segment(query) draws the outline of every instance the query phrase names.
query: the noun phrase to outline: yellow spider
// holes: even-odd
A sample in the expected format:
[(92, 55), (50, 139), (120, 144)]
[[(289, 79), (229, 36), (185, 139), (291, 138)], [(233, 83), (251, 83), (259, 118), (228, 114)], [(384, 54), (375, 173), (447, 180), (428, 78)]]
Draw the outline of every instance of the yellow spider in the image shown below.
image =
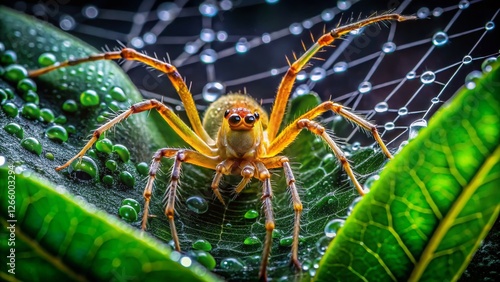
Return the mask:
[(238, 174), (243, 178), (234, 189), (236, 194), (240, 193), (253, 177), (263, 182), (261, 199), (265, 216), (266, 235), (259, 275), (260, 280), (267, 280), (267, 265), (272, 243), (272, 233), (275, 226), (272, 204), (273, 193), (270, 180), (271, 175), (269, 169), (282, 168), (292, 199), (295, 214), (291, 252), (291, 262), (299, 270), (298, 249), (301, 213), (303, 208), (295, 183), (295, 179), (287, 157), (279, 154), (294, 141), (303, 128), (319, 136), (327, 143), (352, 181), (359, 194), (364, 195), (362, 187), (356, 178), (343, 152), (327, 132), (324, 127), (313, 119), (328, 111), (332, 111), (353, 122), (371, 133), (387, 158), (393, 157), (384, 144), (375, 125), (352, 113), (339, 104), (330, 101), (326, 101), (302, 115), (279, 132), (289, 96), (297, 74), (320, 49), (349, 32), (370, 24), (387, 20), (403, 21), (417, 19), (413, 16), (404, 16), (397, 14), (383, 14), (338, 27), (320, 37), (301, 57), (291, 64), (279, 86), (270, 118), (260, 104), (249, 96), (242, 94), (229, 94), (218, 99), (207, 110), (202, 124), (191, 93), (175, 66), (148, 56), (129, 48), (62, 62), (29, 73), (29, 77), (35, 77), (56, 69), (91, 61), (122, 59), (139, 61), (167, 74), (183, 103), (192, 128), (187, 125), (168, 107), (154, 99), (137, 103), (94, 131), (91, 139), (78, 154), (56, 169), (60, 170), (69, 166), (74, 160), (83, 156), (105, 131), (133, 114), (154, 109), (158, 112), (180, 137), (193, 148), (191, 149), (161, 148), (155, 153), (149, 172), (149, 177), (143, 194), (145, 201), (141, 229), (146, 230), (153, 185), (162, 157), (173, 158), (174, 162), (166, 197), (165, 213), (168, 219), (176, 251), (180, 251), (180, 245), (174, 221), (174, 207), (178, 182), (182, 163), (188, 163), (215, 170), (215, 175), (211, 185), (214, 193), (221, 203), (225, 202), (219, 190), (219, 183), (223, 175)]

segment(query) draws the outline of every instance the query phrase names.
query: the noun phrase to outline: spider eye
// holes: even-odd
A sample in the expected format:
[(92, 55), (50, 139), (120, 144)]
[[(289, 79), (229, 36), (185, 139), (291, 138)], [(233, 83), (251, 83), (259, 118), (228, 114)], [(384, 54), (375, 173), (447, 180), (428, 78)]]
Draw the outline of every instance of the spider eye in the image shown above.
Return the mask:
[(225, 111), (224, 116), (226, 119), (228, 115), (229, 115), (230, 111), (229, 109)]
[(245, 118), (245, 123), (248, 124), (252, 124), (254, 123), (256, 119), (254, 115), (247, 115)]
[(258, 112), (256, 112), (255, 111), (254, 116), (257, 121), (260, 117), (260, 116)]
[(228, 120), (230, 124), (235, 125), (239, 124), (241, 120), (241, 117), (240, 116), (235, 114), (236, 115), (232, 115)]

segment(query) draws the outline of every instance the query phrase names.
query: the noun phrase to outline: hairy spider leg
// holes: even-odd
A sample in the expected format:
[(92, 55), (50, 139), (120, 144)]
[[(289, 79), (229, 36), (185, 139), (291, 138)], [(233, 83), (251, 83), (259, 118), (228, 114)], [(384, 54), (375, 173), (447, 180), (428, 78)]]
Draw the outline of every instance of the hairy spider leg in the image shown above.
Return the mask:
[(215, 144), (214, 140), (211, 138), (202, 125), (201, 120), (191, 93), (185, 82), (182, 78), (176, 67), (170, 64), (148, 56), (130, 48), (125, 48), (119, 51), (115, 51), (92, 55), (85, 57), (57, 63), (53, 65), (38, 69), (29, 71), (29, 77), (36, 77), (54, 70), (87, 62), (102, 60), (111, 60), (122, 59), (139, 61), (160, 71), (166, 74), (180, 97), (191, 125), (198, 136), (209, 145), (212, 146)]
[(301, 57), (291, 64), (279, 86), (269, 121), (268, 134), (269, 140), (273, 141), (277, 134), (282, 122), (290, 93), (297, 75), (316, 53), (324, 47), (331, 44), (334, 40), (339, 38), (353, 30), (378, 22), (390, 20), (404, 21), (418, 19), (414, 16), (404, 16), (397, 14), (383, 14), (381, 15), (372, 17), (358, 21), (353, 23), (338, 27), (325, 34), (318, 39)]
[[(291, 262), (299, 271), (301, 268), (301, 264), (298, 259), (298, 247), (299, 243), (300, 223), (301, 214), (303, 209), (303, 206), (301, 202), (297, 187), (296, 186), (296, 181), (292, 170), (288, 158), (283, 156), (276, 156), (266, 159), (262, 159), (262, 163), (269, 169), (276, 168), (283, 168), (284, 173), (288, 189), (289, 189), (292, 201), (294, 212), (295, 213), (294, 218), (293, 237), (291, 254)], [(265, 246), (265, 248), (271, 248), (271, 246)]]
[(176, 251), (181, 251), (179, 238), (178, 237), (174, 219), (175, 213), (176, 192), (180, 176), (181, 167), (182, 163), (187, 163), (211, 169), (215, 169), (220, 161), (215, 157), (208, 157), (196, 151), (185, 149), (162, 148), (155, 153), (153, 159), (149, 172), (149, 177), (143, 195), (145, 200), (143, 217), (141, 226), (143, 231), (145, 230), (149, 214), (149, 205), (152, 194), (153, 185), (157, 172), (159, 168), (160, 162), (163, 157), (170, 158), (174, 157), (174, 163), (172, 168), (169, 186), (165, 192), (165, 202), (166, 200), (165, 214), (168, 219), (172, 237)]
[(84, 156), (87, 150), (91, 148), (93, 144), (97, 141), (100, 135), (111, 128), (111, 127), (125, 119), (131, 115), (152, 109), (155, 109), (181, 138), (185, 140), (189, 145), (201, 153), (210, 156), (215, 156), (217, 151), (213, 149), (203, 140), (189, 127), (169, 108), (157, 100), (152, 99), (136, 103), (127, 110), (101, 126), (94, 131), (92, 137), (77, 155), (73, 157), (64, 164), (55, 169), (59, 171), (67, 167), (75, 160)]

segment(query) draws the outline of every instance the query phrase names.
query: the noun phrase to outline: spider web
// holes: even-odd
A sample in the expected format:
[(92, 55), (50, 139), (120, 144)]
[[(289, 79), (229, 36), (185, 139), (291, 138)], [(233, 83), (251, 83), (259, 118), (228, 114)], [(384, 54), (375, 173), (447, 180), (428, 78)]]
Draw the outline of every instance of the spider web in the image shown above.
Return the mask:
[[(321, 1), (245, 1), (190, 1), (180, 0), (169, 2), (148, 0), (138, 3), (130, 1), (120, 7), (101, 1), (88, 1), (85, 5), (73, 0), (53, 8), (41, 1), (12, 3), (14, 7), (50, 21), (98, 48), (118, 46), (116, 39), (128, 46), (162, 57), (168, 57), (192, 86), (191, 90), (201, 112), (211, 102), (223, 93), (245, 91), (260, 100), (269, 110), (277, 87), (288, 66), (284, 57), (293, 58), (292, 50), (299, 55), (303, 52), (301, 40), (307, 47), (312, 44), (311, 37), (318, 38), (326, 29), (374, 14), (390, 10), (404, 14), (415, 14), (421, 19), (414, 22), (394, 23), (390, 22), (367, 27), (334, 43), (335, 48), (325, 48), (326, 52), (317, 55), (322, 60), (315, 60), (299, 74), (292, 95), (297, 96), (314, 90), (323, 100), (332, 99), (377, 123), (382, 136), (391, 150), (396, 151), (425, 124), (434, 113), (449, 100), (461, 86), (473, 87), (475, 79), (485, 67), (485, 61), (498, 56), (498, 21), (500, 5), (495, 0), (457, 1)], [(234, 251), (242, 244), (222, 235), (229, 222), (233, 223), (229, 232), (254, 235), (263, 239), (262, 221), (256, 221), (248, 231), (248, 224), (240, 223), (236, 218), (225, 218), (228, 211), (218, 208), (216, 202), (211, 204), (208, 217), (223, 218), (217, 233), (209, 230), (205, 236), (219, 242), (213, 251), (218, 264), (228, 256), (240, 255), (250, 258), (245, 267), (255, 272), (256, 264), (251, 262), (252, 256), (260, 254), (260, 249), (244, 248)], [(158, 78), (158, 72), (146, 71), (141, 65), (126, 61), (122, 66), (145, 97), (162, 99), (182, 114), (182, 104), (166, 78)], [(324, 226), (316, 228), (314, 217), (318, 216), (321, 223), (345, 215), (345, 210), (333, 214), (314, 212), (314, 201), (344, 202), (342, 195), (329, 193), (319, 189), (320, 197), (303, 197), (304, 205), (310, 209), (303, 215), (310, 219), (302, 229), (303, 237), (319, 240)], [(296, 178), (313, 178), (318, 183), (332, 180), (328, 176), (338, 172), (319, 152), (324, 149), (311, 148), (311, 152), (319, 157), (302, 162), (303, 166), (318, 167), (317, 172), (305, 172)], [(335, 135), (346, 139), (346, 150), (373, 145), (373, 140), (351, 126), (336, 128)], [(237, 201), (240, 211), (259, 207), (254, 194), (244, 194)], [(275, 249), (271, 259), (280, 262), (271, 267), (285, 269), (289, 248)], [(293, 214), (277, 211), (276, 220), (290, 224), (279, 228), (286, 232), (291, 229)], [(198, 183), (191, 176), (208, 173), (189, 166), (183, 176), (185, 184)], [(179, 227), (181, 233), (200, 229), (200, 221), (184, 220)], [(162, 238), (169, 238), (168, 229), (159, 226), (156, 235)], [(302, 255), (301, 259), (313, 271), (315, 261)], [(277, 197), (276, 206), (288, 205), (288, 199)], [(316, 141), (312, 138), (296, 146), (314, 146)], [(334, 116), (325, 115), (325, 122), (339, 118)], [(230, 277), (227, 271), (218, 266), (218, 272)], [(184, 245), (194, 238), (182, 237)]]

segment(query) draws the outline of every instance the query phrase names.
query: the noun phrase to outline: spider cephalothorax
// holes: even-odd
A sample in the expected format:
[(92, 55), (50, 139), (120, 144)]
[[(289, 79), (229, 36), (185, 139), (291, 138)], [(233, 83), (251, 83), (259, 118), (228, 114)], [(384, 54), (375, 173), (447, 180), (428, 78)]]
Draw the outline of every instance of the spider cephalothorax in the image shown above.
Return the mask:
[(323, 126), (313, 119), (328, 111), (338, 114), (370, 132), (388, 159), (393, 157), (384, 144), (375, 125), (354, 114), (339, 104), (329, 101), (323, 103), (303, 114), (280, 131), (288, 99), (297, 74), (321, 48), (330, 44), (335, 40), (351, 31), (373, 23), (389, 20), (406, 21), (417, 17), (394, 14), (383, 14), (343, 26), (338, 27), (320, 37), (301, 57), (291, 64), (280, 84), (270, 118), (255, 100), (244, 94), (229, 94), (216, 101), (208, 108), (202, 123), (192, 96), (186, 84), (174, 66), (128, 48), (59, 63), (29, 73), (32, 78), (56, 69), (90, 61), (122, 59), (139, 61), (167, 74), (174, 87), (178, 92), (186, 111), (191, 127), (184, 122), (168, 107), (156, 100), (147, 100), (134, 104), (127, 110), (95, 130), (91, 139), (78, 154), (56, 169), (60, 170), (70, 165), (75, 159), (80, 158), (92, 147), (102, 133), (133, 114), (154, 109), (159, 113), (172, 128), (193, 149), (165, 148), (159, 149), (154, 155), (150, 168), (148, 181), (144, 190), (145, 205), (141, 229), (146, 230), (153, 185), (161, 159), (165, 157), (174, 159), (169, 188), (167, 189), (165, 213), (169, 221), (171, 233), (177, 251), (181, 250), (174, 218), (176, 193), (182, 163), (188, 163), (215, 170), (215, 175), (211, 185), (212, 190), (222, 204), (226, 204), (219, 190), (219, 183), (224, 174), (241, 174), (242, 180), (234, 189), (236, 194), (240, 193), (253, 177), (263, 183), (261, 199), (265, 218), (266, 234), (259, 275), (261, 280), (267, 279), (267, 265), (272, 243), (272, 233), (275, 227), (272, 205), (272, 190), (269, 169), (282, 168), (292, 200), (294, 213), (294, 222), (291, 261), (299, 270), (298, 249), (300, 225), (300, 216), (303, 209), (295, 183), (295, 179), (287, 157), (282, 155), (283, 150), (293, 142), (301, 131), (305, 129), (319, 136), (330, 148), (338, 159), (359, 193), (363, 195), (363, 191), (353, 172), (345, 155)]

